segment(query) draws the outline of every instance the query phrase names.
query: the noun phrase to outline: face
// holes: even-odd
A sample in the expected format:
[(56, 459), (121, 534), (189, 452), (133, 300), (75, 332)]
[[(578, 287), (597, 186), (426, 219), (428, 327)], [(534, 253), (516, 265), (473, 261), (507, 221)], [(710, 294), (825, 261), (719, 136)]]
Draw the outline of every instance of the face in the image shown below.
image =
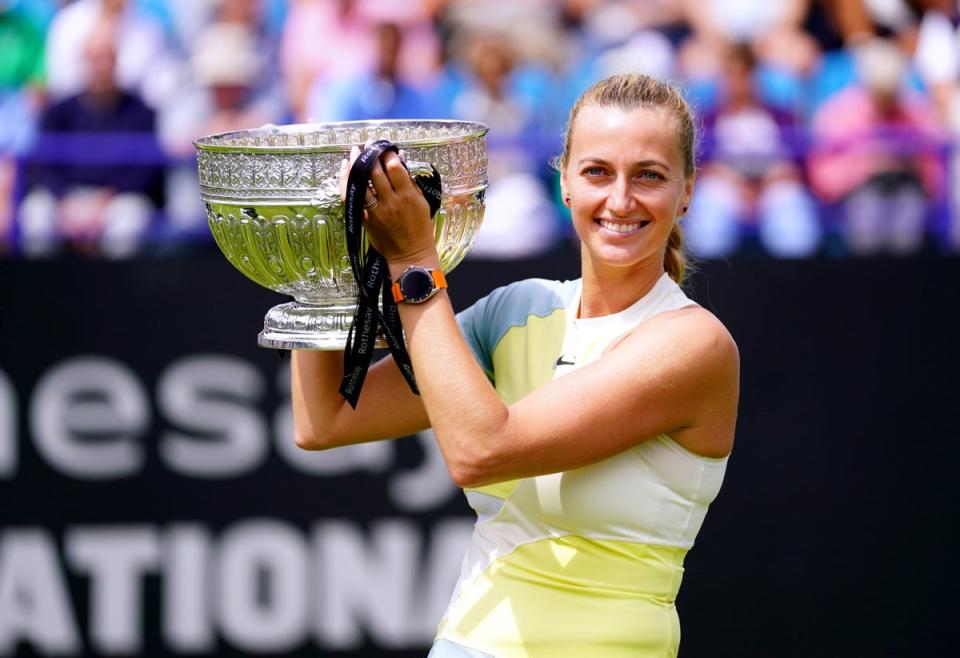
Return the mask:
[(108, 92), (114, 89), (115, 52), (111, 33), (104, 32), (93, 35), (86, 45), (85, 51), (88, 74), (88, 90), (95, 92)]
[(734, 100), (741, 100), (752, 96), (752, 88), (753, 84), (752, 73), (748, 64), (741, 58), (734, 55), (731, 55), (726, 58), (724, 69), (724, 79), (728, 95)]
[(641, 108), (627, 111), (617, 108), (588, 105), (581, 108), (574, 124), (569, 146), (568, 160), (561, 173), (561, 185), (564, 197), (568, 197), (575, 229), (581, 239), (584, 259), (594, 270), (603, 269), (609, 271), (662, 267), (667, 241), (676, 219), (689, 203), (694, 180), (685, 177), (676, 119), (662, 108)]

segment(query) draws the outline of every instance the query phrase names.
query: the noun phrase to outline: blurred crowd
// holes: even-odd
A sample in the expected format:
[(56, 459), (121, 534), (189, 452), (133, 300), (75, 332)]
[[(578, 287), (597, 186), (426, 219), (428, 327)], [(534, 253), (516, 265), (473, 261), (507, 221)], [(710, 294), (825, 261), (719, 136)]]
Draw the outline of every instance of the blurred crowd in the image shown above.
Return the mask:
[(696, 194), (685, 222), (688, 244), (705, 259), (750, 254), (780, 257), (900, 255), (960, 251), (959, 152), (953, 145), (960, 130), (960, 2), (954, 0), (81, 0), (0, 0), (0, 256), (44, 257), (70, 251), (115, 259), (209, 243), (196, 175), (193, 140), (207, 134), (282, 123), (386, 118), (462, 118), (490, 125), (490, 185), (485, 221), (473, 254), (504, 259), (537, 255), (573, 236), (550, 161), (558, 152), (568, 109), (577, 95), (595, 80), (614, 73), (638, 72), (677, 82), (695, 108), (703, 129)]

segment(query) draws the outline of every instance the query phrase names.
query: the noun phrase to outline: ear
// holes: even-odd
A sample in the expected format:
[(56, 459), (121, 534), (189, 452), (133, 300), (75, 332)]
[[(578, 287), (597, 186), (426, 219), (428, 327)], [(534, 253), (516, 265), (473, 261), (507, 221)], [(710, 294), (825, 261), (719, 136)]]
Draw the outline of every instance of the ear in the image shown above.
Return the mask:
[(567, 201), (569, 194), (568, 187), (566, 179), (566, 175), (564, 171), (561, 171), (560, 176), (560, 183), (561, 197), (565, 206), (569, 207), (570, 204)]
[(678, 213), (678, 216), (682, 216), (687, 213), (682, 209), (688, 209), (691, 203), (696, 177), (695, 173), (685, 180), (683, 193), (682, 193), (680, 206), (681, 212)]

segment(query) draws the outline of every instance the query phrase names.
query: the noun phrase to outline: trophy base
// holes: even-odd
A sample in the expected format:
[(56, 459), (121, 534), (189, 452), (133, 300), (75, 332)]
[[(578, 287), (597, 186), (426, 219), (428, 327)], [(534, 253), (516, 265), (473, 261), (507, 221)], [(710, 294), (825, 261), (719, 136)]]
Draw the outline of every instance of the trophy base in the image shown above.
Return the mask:
[[(356, 303), (321, 305), (313, 305), (290, 302), (271, 308), (265, 316), (263, 329), (258, 336), (258, 344), (264, 348), (287, 350), (308, 350), (341, 351), (345, 350), (350, 327), (356, 311)], [(378, 336), (375, 344), (377, 348), (388, 346), (382, 336)]]

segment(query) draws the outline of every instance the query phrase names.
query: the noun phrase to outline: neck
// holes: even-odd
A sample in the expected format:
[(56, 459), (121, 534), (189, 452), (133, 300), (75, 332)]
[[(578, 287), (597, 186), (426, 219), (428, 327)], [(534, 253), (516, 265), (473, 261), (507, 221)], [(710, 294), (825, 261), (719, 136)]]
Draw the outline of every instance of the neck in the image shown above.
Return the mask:
[(653, 260), (639, 264), (633, 268), (615, 269), (607, 269), (596, 267), (587, 254), (582, 253), (582, 288), (579, 317), (584, 318), (599, 317), (620, 312), (632, 305), (651, 290), (664, 273), (663, 262), (663, 253)]

